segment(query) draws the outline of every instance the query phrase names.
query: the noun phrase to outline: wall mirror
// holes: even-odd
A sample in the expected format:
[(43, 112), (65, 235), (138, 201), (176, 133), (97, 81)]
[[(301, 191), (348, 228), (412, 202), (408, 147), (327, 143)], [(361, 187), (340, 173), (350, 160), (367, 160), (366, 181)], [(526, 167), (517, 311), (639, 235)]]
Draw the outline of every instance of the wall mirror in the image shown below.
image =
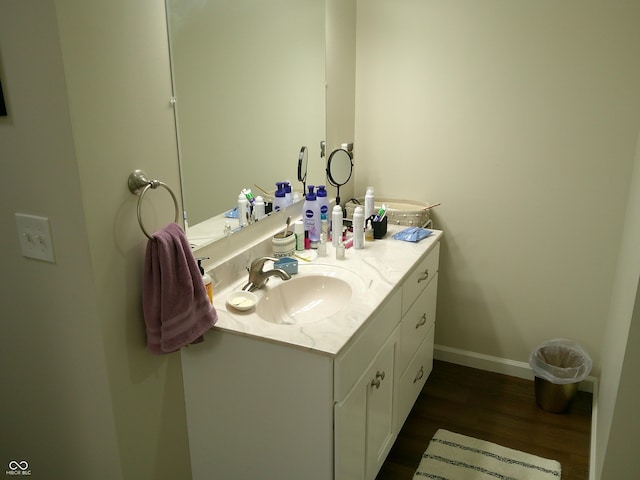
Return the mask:
[(242, 188), (251, 188), (255, 195), (261, 194), (260, 188), (272, 193), (276, 181), (290, 181), (295, 190), (303, 190), (297, 179), (297, 168), (301, 144), (308, 147), (307, 182), (325, 183), (324, 160), (320, 158), (320, 146), (325, 137), (325, 0), (166, 0), (167, 16), (183, 198), (183, 202), (190, 227), (234, 208)]

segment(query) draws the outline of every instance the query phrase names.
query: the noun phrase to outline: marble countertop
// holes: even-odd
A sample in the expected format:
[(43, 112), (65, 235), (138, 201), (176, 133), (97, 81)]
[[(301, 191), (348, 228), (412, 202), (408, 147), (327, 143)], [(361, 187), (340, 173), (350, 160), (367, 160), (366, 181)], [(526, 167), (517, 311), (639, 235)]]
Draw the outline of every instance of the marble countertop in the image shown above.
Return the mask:
[[(226, 304), (227, 297), (231, 292), (242, 289), (247, 280), (244, 276), (224, 289), (214, 292), (214, 305), (218, 314), (218, 320), (213, 330), (221, 330), (263, 339), (334, 356), (338, 354), (351, 338), (381, 306), (386, 299), (407, 275), (415, 264), (431, 250), (441, 238), (443, 232), (436, 230), (427, 238), (417, 243), (406, 242), (393, 239), (392, 234), (407, 227), (389, 226), (386, 238), (365, 243), (365, 248), (361, 250), (350, 248), (346, 250), (346, 260), (335, 259), (335, 251), (331, 244), (327, 245), (328, 255), (309, 262), (299, 261), (299, 275), (304, 276), (310, 265), (334, 266), (356, 273), (362, 280), (355, 290), (354, 297), (337, 312), (317, 322), (303, 325), (277, 324), (264, 321), (256, 312), (255, 308), (244, 312), (236, 310)], [(264, 288), (255, 292), (259, 299), (283, 281), (276, 277), (271, 277)]]

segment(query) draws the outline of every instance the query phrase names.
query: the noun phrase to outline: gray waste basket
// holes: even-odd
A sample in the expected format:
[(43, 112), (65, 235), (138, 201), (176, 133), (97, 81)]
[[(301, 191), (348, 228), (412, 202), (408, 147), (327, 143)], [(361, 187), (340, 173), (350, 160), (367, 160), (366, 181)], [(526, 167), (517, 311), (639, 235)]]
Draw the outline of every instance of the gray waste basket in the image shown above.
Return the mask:
[(592, 360), (584, 349), (574, 341), (562, 338), (545, 341), (530, 354), (529, 363), (535, 375), (535, 390), (536, 402), (543, 410), (554, 413), (561, 413), (567, 411), (578, 389), (579, 383), (590, 373), (592, 366)]

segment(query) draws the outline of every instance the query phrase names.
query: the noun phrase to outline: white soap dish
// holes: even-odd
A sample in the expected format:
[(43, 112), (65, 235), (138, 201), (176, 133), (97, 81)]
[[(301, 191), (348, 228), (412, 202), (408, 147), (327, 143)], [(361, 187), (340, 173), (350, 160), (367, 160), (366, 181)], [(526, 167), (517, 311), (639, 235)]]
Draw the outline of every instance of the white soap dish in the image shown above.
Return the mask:
[(229, 294), (226, 301), (227, 305), (235, 309), (240, 311), (244, 311), (248, 310), (252, 308), (256, 305), (258, 298), (255, 294), (247, 291), (236, 291)]

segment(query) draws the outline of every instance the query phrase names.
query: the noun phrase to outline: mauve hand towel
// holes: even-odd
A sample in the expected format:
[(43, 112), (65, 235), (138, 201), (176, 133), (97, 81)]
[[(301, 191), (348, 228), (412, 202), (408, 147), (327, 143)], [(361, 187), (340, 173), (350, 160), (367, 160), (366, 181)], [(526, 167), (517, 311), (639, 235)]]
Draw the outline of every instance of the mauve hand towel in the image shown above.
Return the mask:
[(200, 341), (203, 334), (217, 322), (217, 313), (211, 304), (205, 290), (201, 275), (187, 238), (181, 227), (177, 223), (172, 223), (155, 233), (148, 242), (145, 257), (143, 279), (143, 311), (147, 334), (147, 346), (153, 354), (163, 354), (173, 352), (188, 344)]

